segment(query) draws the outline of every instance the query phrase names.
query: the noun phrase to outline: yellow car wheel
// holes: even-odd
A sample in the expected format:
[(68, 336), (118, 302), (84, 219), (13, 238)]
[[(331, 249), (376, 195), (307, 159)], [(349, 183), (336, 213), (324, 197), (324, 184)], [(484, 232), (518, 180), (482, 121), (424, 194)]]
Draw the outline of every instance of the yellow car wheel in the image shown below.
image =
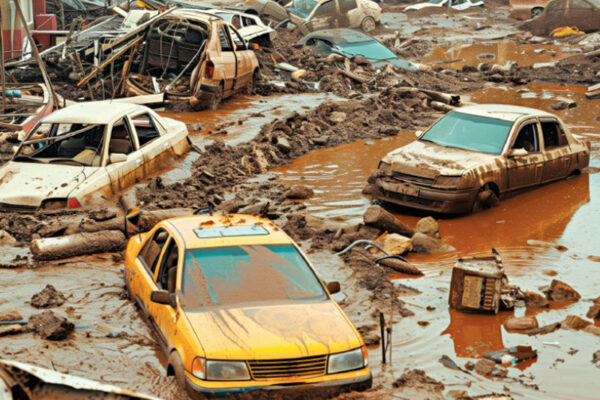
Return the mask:
[(169, 356), (168, 361), (168, 374), (172, 373), (175, 376), (178, 386), (186, 390), (187, 393), (193, 398), (197, 394), (190, 390), (186, 384), (186, 380), (184, 368), (181, 360), (177, 352), (178, 351), (172, 351)]

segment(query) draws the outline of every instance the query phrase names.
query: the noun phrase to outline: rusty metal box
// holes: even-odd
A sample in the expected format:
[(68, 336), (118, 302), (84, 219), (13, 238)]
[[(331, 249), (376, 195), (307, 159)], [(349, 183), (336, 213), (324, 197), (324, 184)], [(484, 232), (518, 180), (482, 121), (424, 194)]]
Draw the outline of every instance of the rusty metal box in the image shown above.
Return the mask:
[(449, 306), (458, 310), (464, 311), (498, 313), (500, 305), (500, 299), (502, 284), (502, 278), (504, 274), (501, 258), (497, 256), (489, 257), (477, 257), (459, 258), (452, 271), (451, 284), (449, 298)]

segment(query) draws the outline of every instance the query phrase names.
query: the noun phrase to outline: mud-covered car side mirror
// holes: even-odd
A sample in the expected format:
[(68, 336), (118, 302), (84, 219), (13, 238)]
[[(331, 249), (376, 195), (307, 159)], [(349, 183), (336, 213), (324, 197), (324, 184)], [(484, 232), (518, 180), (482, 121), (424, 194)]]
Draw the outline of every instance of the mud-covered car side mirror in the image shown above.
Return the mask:
[(511, 149), (508, 153), (508, 157), (514, 158), (516, 157), (520, 157), (527, 156), (528, 154), (527, 150), (526, 150), (523, 148), (518, 148), (514, 149)]
[(340, 283), (337, 281), (331, 281), (333, 282), (328, 282), (326, 286), (330, 294), (334, 294), (340, 292), (341, 288)]
[(172, 305), (172, 302), (170, 294), (165, 290), (156, 290), (151, 292), (151, 301), (155, 303), (166, 305)]
[(123, 162), (127, 161), (127, 155), (123, 153), (111, 153), (109, 158), (110, 164), (120, 163)]

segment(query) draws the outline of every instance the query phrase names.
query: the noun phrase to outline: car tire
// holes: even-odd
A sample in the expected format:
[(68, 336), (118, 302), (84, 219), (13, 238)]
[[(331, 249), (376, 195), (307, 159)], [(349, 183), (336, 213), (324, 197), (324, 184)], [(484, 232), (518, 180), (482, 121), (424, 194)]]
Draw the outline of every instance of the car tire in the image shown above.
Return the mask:
[(543, 13), (543, 8), (540, 8), (538, 7), (531, 10), (531, 18), (534, 18), (538, 16)]
[(185, 371), (181, 360), (177, 352), (178, 351), (172, 351), (169, 356), (168, 361), (168, 365), (172, 368), (177, 384), (183, 389), (192, 397), (196, 393), (190, 393), (191, 389), (188, 387), (185, 375)]
[(254, 91), (256, 82), (259, 78), (259, 74), (258, 70), (255, 70), (252, 76), (249, 81), (246, 85), (243, 90), (243, 94), (250, 95), (252, 95)]
[(368, 33), (376, 29), (376, 25), (375, 21), (372, 17), (368, 16), (362, 19), (361, 24), (360, 24), (362, 32)]
[(222, 84), (219, 84), (216, 91), (215, 92), (211, 101), (208, 108), (211, 110), (217, 110), (223, 98), (223, 93), (224, 89)]
[(495, 191), (490, 184), (486, 184), (480, 189), (475, 198), (472, 208), (473, 213), (479, 212), (484, 210), (490, 208), (497, 206), (500, 202), (498, 195)]

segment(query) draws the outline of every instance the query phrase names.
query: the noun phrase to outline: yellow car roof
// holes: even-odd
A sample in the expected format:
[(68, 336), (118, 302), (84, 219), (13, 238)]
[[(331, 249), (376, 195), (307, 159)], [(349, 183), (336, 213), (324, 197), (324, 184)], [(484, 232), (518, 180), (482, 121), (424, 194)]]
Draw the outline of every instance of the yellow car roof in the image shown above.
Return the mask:
[(289, 244), (293, 241), (278, 227), (270, 220), (254, 216), (241, 214), (234, 214), (230, 215), (197, 215), (172, 218), (164, 221), (175, 230), (183, 241), (185, 249), (231, 246), (256, 245), (283, 244)]

